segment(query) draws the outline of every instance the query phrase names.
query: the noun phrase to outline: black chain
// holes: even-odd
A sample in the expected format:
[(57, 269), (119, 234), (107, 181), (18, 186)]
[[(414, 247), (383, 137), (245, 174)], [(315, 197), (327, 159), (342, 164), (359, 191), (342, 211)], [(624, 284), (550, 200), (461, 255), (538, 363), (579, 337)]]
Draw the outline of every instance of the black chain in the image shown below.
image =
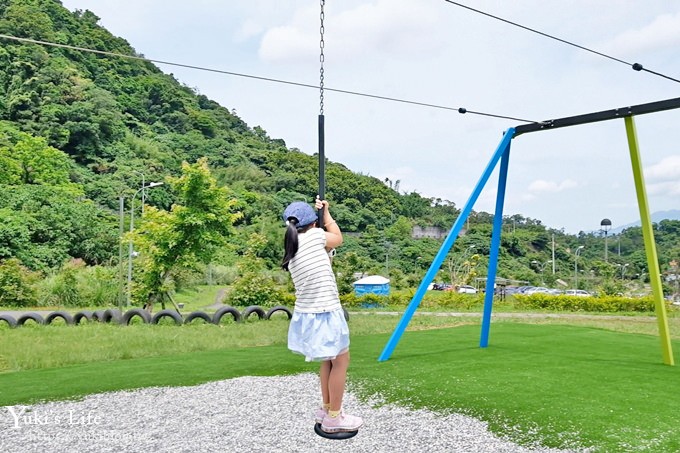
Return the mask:
[(320, 86), (320, 115), (324, 115), (324, 68), (323, 66), (325, 58), (324, 53), (324, 44), (325, 46), (324, 37), (324, 15), (325, 17), (324, 10), (325, 0), (320, 0), (321, 11), (320, 12)]

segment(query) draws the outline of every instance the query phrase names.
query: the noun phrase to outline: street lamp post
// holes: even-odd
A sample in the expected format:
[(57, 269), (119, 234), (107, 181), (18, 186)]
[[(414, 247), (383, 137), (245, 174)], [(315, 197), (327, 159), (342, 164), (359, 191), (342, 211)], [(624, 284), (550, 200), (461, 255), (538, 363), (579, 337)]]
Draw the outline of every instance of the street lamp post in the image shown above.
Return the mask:
[(142, 217), (144, 213), (145, 197), (145, 176), (143, 173), (136, 170), (132, 170), (133, 172), (138, 174), (142, 176), (141, 194), (142, 204), (141, 213)]
[(601, 225), (603, 232), (604, 230), (605, 242), (605, 262), (608, 262), (608, 232), (611, 228), (612, 224), (610, 219), (606, 218), (601, 220)]
[[(131, 237), (129, 241), (128, 258), (127, 290), (127, 306), (131, 306), (131, 295), (132, 273), (133, 244)], [(129, 232), (132, 233), (134, 229), (134, 200), (137, 195), (141, 192), (143, 193), (145, 189), (160, 186), (164, 184), (161, 182), (153, 182), (146, 186), (143, 186), (135, 192), (131, 198), (130, 217), (130, 228)]]
[(118, 307), (122, 310), (124, 298), (123, 285), (123, 277), (124, 273), (123, 269), (123, 245), (124, 223), (124, 198), (121, 194), (119, 197), (119, 239), (118, 237), (119, 246), (118, 277)]
[(385, 241), (384, 243), (385, 249), (385, 260), (386, 272), (386, 276), (389, 277), (389, 257), (392, 246), (392, 245), (389, 241)]
[(476, 244), (475, 246), (474, 244), (467, 247), (464, 251), (461, 257), (459, 262), (457, 263), (455, 271), (457, 277), (458, 271), (461, 270), (461, 269), (465, 262), (465, 260), (470, 253), (470, 252), (476, 248)]
[(576, 249), (575, 254), (575, 268), (574, 289), (578, 289), (578, 272), (577, 261), (580, 251), (586, 246), (581, 245)]
[(540, 270), (542, 286), (545, 286), (544, 276), (543, 272), (546, 265), (552, 263), (553, 261), (554, 260), (549, 260), (543, 263), (541, 263), (537, 260), (533, 260), (531, 263), (539, 266)]

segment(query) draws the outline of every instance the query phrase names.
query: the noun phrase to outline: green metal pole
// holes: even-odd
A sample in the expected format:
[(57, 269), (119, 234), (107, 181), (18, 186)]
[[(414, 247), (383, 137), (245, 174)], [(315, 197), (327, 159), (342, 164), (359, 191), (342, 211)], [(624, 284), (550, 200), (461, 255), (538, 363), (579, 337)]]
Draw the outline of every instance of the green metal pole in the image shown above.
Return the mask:
[(633, 173), (640, 214), (643, 236), (650, 277), (650, 281), (654, 299), (664, 364), (669, 365), (675, 365), (672, 351), (666, 307), (664, 301), (657, 252), (653, 232), (640, 156), (635, 124), (632, 116), (624, 117)]

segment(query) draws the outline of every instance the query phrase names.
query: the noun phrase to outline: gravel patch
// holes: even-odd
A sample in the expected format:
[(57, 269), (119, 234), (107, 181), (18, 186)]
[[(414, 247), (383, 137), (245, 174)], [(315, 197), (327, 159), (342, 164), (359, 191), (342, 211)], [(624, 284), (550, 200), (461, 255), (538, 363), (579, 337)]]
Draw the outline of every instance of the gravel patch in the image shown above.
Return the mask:
[(244, 377), (188, 387), (158, 387), (90, 395), (79, 401), (54, 402), (27, 406), (8, 406), (0, 408), (0, 451), (5, 452), (215, 452), (315, 452), (329, 450), (340, 452), (367, 452), (374, 453), (395, 451), (428, 452), (546, 452), (555, 453), (568, 451), (543, 448), (525, 448), (497, 437), (488, 431), (486, 424), (470, 417), (456, 414), (444, 416), (424, 410), (415, 411), (395, 406), (374, 406), (358, 401), (350, 391), (345, 398), (345, 411), (364, 417), (365, 423), (358, 435), (348, 440), (328, 440), (317, 436), (313, 429), (313, 411), (319, 403), (318, 376), (307, 373), (293, 376), (273, 377)]

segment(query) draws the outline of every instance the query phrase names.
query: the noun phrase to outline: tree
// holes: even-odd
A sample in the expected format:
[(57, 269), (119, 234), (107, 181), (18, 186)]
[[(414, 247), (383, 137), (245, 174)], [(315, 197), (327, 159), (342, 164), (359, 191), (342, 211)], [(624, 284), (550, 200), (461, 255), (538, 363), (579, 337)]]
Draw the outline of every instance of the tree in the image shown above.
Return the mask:
[(66, 154), (48, 145), (46, 140), (41, 137), (34, 137), (27, 134), (21, 134), (21, 140), (11, 148), (0, 148), (0, 163), (4, 167), (0, 172), (0, 184), (38, 184), (54, 186), (71, 187), (75, 192), (79, 189), (69, 182), (69, 173), (72, 163)]
[(128, 239), (134, 242), (141, 254), (141, 278), (137, 288), (143, 299), (147, 308), (151, 311), (155, 302), (160, 302), (164, 307), (166, 299), (172, 301), (171, 293), (174, 288), (173, 277), (183, 270), (195, 268), (198, 263), (209, 263), (217, 248), (223, 245), (233, 232), (233, 224), (240, 217), (240, 213), (235, 211), (237, 200), (232, 198), (225, 187), (218, 187), (208, 168), (207, 159), (203, 158), (191, 165), (185, 162), (182, 166), (182, 175), (177, 178), (167, 178), (168, 182), (176, 193), (177, 201), (169, 212), (152, 207), (147, 207), (139, 229), (132, 233)]

